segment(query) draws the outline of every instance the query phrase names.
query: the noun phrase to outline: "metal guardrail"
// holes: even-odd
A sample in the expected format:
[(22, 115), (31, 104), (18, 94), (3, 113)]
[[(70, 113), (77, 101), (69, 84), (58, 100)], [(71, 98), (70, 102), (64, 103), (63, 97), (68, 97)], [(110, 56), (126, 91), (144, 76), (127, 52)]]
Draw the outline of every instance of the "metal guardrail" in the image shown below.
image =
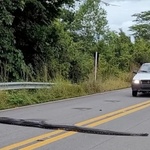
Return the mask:
[(8, 90), (23, 89), (34, 89), (47, 88), (51, 88), (55, 83), (40, 82), (3, 82), (5, 83), (0, 83), (0, 90)]

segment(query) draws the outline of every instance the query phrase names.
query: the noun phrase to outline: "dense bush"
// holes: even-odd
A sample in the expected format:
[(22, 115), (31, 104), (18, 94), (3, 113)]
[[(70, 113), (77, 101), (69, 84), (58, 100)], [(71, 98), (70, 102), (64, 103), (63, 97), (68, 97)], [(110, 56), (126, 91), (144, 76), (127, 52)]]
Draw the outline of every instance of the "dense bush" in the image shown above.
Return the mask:
[[(118, 76), (120, 72), (129, 72), (132, 68), (132, 66), (140, 64), (144, 62), (150, 62), (150, 52), (149, 29), (149, 11), (134, 15), (136, 18), (136, 24), (131, 27), (131, 29), (134, 33), (135, 41), (131, 41), (130, 37), (125, 34), (121, 29), (119, 33), (109, 30), (106, 18), (107, 15), (105, 11), (101, 6), (101, 0), (87, 0), (79, 5), (79, 9), (74, 9), (74, 4), (77, 0), (47, 1), (38, 0), (34, 1), (30, 0), (24, 0), (16, 1), (8, 0), (6, 1), (2, 1), (0, 7), (0, 81), (49, 81), (60, 75), (74, 83), (78, 83), (88, 79), (89, 75), (94, 73), (94, 52), (98, 51), (100, 55), (99, 60), (98, 76), (106, 79), (111, 75)], [(21, 103), (20, 99), (17, 103)]]

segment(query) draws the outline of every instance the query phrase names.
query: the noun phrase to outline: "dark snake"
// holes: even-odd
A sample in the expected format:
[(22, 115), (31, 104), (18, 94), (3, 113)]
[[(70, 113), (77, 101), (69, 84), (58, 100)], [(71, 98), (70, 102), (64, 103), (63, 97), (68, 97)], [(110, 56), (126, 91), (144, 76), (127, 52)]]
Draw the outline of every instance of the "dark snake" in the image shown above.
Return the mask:
[(0, 117), (0, 123), (5, 124), (14, 125), (23, 126), (32, 127), (48, 129), (57, 130), (73, 131), (77, 132), (93, 134), (108, 135), (125, 136), (148, 136), (148, 133), (133, 133), (125, 132), (121, 132), (106, 130), (97, 129), (93, 128), (83, 127), (72, 125), (65, 125), (51, 124), (47, 123), (44, 121), (38, 121), (27, 119), (17, 119), (5, 117)]

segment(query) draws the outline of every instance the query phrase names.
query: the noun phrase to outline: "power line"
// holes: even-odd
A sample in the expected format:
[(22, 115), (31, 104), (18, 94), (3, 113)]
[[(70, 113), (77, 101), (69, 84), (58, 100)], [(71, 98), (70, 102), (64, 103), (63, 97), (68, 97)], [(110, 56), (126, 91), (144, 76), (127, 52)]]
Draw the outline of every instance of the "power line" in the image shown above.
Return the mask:
[(118, 5), (116, 5), (108, 3), (104, 1), (101, 1), (104, 5), (109, 6), (114, 6), (121, 7)]

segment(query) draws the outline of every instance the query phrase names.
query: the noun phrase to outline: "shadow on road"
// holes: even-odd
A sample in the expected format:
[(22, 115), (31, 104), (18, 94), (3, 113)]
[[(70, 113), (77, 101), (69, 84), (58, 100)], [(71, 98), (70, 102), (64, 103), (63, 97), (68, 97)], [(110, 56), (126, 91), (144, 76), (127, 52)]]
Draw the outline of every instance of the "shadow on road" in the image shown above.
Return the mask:
[(137, 97), (143, 98), (141, 97), (145, 98), (149, 98), (150, 97), (150, 93), (139, 93)]

